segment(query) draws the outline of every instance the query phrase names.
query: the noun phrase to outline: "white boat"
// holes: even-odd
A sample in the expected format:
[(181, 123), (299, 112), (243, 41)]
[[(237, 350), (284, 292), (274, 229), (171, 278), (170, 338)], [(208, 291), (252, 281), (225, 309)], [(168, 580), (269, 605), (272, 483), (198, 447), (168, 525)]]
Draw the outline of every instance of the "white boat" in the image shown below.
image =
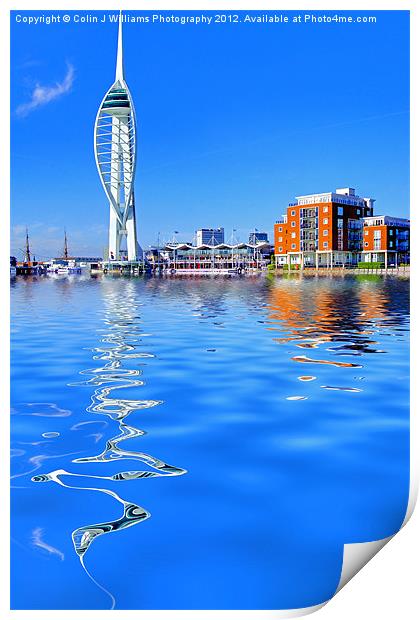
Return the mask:
[(53, 261), (46, 270), (50, 273), (54, 273), (58, 275), (67, 275), (82, 274), (86, 269), (77, 263), (73, 260), (63, 261)]
[(61, 266), (57, 268), (56, 273), (60, 275), (77, 274), (81, 274), (82, 272), (82, 268), (78, 266), (73, 266), (67, 265), (69, 266)]

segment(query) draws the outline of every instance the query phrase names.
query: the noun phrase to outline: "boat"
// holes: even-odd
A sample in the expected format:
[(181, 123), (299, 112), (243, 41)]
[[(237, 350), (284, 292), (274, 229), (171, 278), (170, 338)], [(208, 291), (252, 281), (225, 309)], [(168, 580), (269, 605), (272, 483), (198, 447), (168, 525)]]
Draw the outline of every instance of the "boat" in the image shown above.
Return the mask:
[(75, 266), (60, 266), (54, 271), (59, 275), (82, 274), (82, 270), (81, 267)]

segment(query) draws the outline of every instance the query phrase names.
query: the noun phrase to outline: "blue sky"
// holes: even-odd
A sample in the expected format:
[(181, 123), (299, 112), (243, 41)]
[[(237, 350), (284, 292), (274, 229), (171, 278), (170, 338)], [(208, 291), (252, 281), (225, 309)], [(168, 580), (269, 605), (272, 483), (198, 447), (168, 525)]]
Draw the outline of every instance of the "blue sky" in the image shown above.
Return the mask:
[[(125, 76), (135, 102), (139, 134), (136, 185), (137, 228), (142, 247), (155, 243), (158, 235), (169, 240), (177, 229), (179, 240), (190, 241), (197, 227), (224, 226), (228, 237), (233, 226), (243, 241), (254, 227), (272, 233), (273, 224), (296, 195), (353, 186), (360, 195), (376, 197), (376, 212), (409, 217), (409, 12), (400, 11), (370, 12), (377, 17), (377, 24), (225, 24), (197, 25), (124, 23)], [(103, 17), (103, 12), (68, 12), (72, 17), (70, 23), (28, 25), (16, 22), (16, 15), (38, 16), (52, 13), (14, 11), (11, 20), (12, 233), (10, 250), (20, 258), (26, 224), (30, 233), (33, 254), (42, 259), (61, 252), (65, 226), (72, 254), (101, 254), (107, 242), (108, 205), (97, 174), (93, 152), (93, 123), (102, 97), (114, 80), (117, 28), (115, 22), (74, 24), (73, 14)], [(213, 13), (195, 11), (183, 15)], [(153, 14), (131, 11), (130, 15)], [(282, 12), (293, 17), (299, 12)]]

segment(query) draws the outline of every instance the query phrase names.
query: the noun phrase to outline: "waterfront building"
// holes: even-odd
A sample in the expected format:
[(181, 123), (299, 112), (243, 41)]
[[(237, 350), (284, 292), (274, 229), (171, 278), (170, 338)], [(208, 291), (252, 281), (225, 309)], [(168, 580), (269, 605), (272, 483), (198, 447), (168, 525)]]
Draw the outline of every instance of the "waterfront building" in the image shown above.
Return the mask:
[(234, 244), (221, 243), (216, 245), (204, 244), (197, 245), (168, 243), (160, 250), (160, 254), (152, 259), (155, 266), (159, 263), (160, 268), (166, 271), (180, 273), (194, 273), (198, 274), (209, 272), (215, 273), (232, 272), (245, 272), (266, 269), (271, 260), (272, 248), (269, 243), (261, 242), (257, 244), (238, 243)]
[(362, 261), (367, 263), (374, 262), (379, 262), (385, 267), (396, 267), (402, 263), (409, 264), (410, 260), (410, 221), (407, 219), (381, 215), (383, 216), (373, 216), (364, 218)]
[[(103, 188), (109, 201), (109, 242), (107, 255), (108, 261), (119, 261), (123, 255), (129, 261), (135, 261), (142, 257), (137, 240), (134, 187), (137, 143), (136, 122), (133, 101), (124, 77), (123, 64), (122, 23), (122, 14), (120, 13), (119, 22), (117, 56), (115, 80), (100, 104), (95, 123), (94, 138), (94, 148), (97, 167)], [(121, 247), (126, 242), (126, 251)]]
[(249, 234), (249, 244), (251, 244), (256, 245), (257, 243), (266, 242), (268, 243), (268, 233), (255, 230)]
[(274, 226), (274, 247), (276, 266), (286, 265), (297, 268), (310, 267), (356, 266), (361, 259), (363, 247), (363, 218), (373, 216), (374, 199), (357, 196), (353, 188), (348, 187), (329, 192), (297, 196), (295, 202), (289, 204), (286, 214)]
[(224, 228), (201, 228), (196, 231), (196, 242), (197, 246), (205, 245), (214, 246), (224, 243)]

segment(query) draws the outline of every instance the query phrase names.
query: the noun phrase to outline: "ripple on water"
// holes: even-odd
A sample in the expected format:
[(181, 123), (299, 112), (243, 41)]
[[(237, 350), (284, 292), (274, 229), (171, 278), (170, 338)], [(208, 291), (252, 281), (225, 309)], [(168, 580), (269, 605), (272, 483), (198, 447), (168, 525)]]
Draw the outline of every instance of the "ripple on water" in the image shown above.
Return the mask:
[[(339, 497), (345, 522), (327, 530), (328, 540), (339, 550), (343, 528), (359, 535), (361, 504), (375, 539), (386, 535), (380, 522), (374, 530), (372, 515), (378, 515), (378, 499), (387, 523), (391, 520), (389, 507), (401, 501), (401, 481), (406, 461), (406, 350), (396, 337), (383, 339), (392, 326), (364, 334), (359, 328), (371, 324), (354, 318), (365, 298), (369, 303), (369, 317), (398, 316), (405, 303), (396, 293), (381, 299), (382, 284), (366, 285), (355, 280), (309, 280), (293, 283), (280, 279), (255, 285), (268, 303), (262, 305), (245, 278), (224, 286), (216, 282), (121, 278), (101, 280), (53, 295), (37, 294), (42, 286), (33, 286), (34, 308), (46, 308), (36, 330), (27, 330), (28, 296), (21, 294), (12, 320), (23, 326), (13, 361), (19, 379), (14, 386), (18, 398), (33, 405), (15, 404), (13, 464), (26, 490), (18, 493), (38, 498), (37, 510), (28, 510), (25, 496), (15, 507), (16, 529), (25, 526), (26, 543), (51, 556), (17, 555), (14, 561), (23, 580), (27, 570), (43, 570), (44, 590), (32, 579), (22, 593), (18, 580), (14, 584), (16, 603), (78, 606), (72, 583), (81, 591), (87, 583), (80, 581), (68, 548), (85, 570), (84, 560), (112, 583), (119, 608), (138, 607), (138, 586), (145, 574), (150, 577), (145, 595), (149, 606), (189, 603), (200, 606), (232, 604), (256, 609), (273, 602), (269, 584), (276, 580), (285, 585), (274, 596), (276, 605), (292, 607), (302, 583), (309, 593), (336, 569), (335, 559), (327, 559), (320, 575), (312, 576), (312, 562), (303, 551), (299, 561), (300, 580), (290, 577), (290, 560), (295, 567), (294, 538), (284, 553), (283, 534), (292, 522), (298, 523), (305, 540), (328, 522)], [(200, 583), (208, 582), (218, 558), (217, 541), (228, 536), (234, 526), (235, 538), (207, 600), (203, 589), (180, 587), (179, 580), (168, 580), (164, 589), (160, 577), (162, 553), (179, 560), (174, 575), (183, 573), (185, 583), (194, 583), (194, 555), (206, 531), (210, 544), (202, 548)], [(250, 540), (249, 519), (254, 523), (254, 556), (242, 574), (237, 560), (243, 541)], [(302, 519), (301, 503), (292, 498), (310, 498), (316, 485), (315, 519)], [(120, 584), (113, 550), (117, 550), (133, 580)], [(261, 531), (280, 561), (268, 564), (261, 553)], [(89, 588), (89, 605), (106, 607), (98, 582), (98, 592)], [(59, 386), (52, 391), (48, 369), (63, 366)], [(53, 426), (61, 430), (56, 442), (40, 434)], [(351, 384), (364, 385), (363, 395), (334, 394), (330, 391), (356, 391)], [(20, 439), (38, 439), (19, 452)], [(371, 353), (373, 347), (390, 349), (388, 356)], [(189, 533), (187, 542), (172, 534), (180, 529)], [(203, 352), (217, 348), (218, 356), (203, 356)], [(66, 553), (64, 564), (53, 548)], [(295, 361), (322, 366), (294, 366)], [(285, 405), (284, 399), (306, 403)], [(272, 519), (264, 512), (269, 501)], [(253, 589), (246, 588), (247, 579), (257, 586)], [(343, 359), (340, 354), (363, 355)], [(186, 466), (192, 473), (168, 463)], [(144, 331), (156, 334), (146, 340)], [(140, 317), (140, 299), (145, 303)], [(313, 371), (319, 375), (296, 374)], [(356, 476), (361, 467), (366, 475)], [(316, 381), (312, 388), (304, 382)]]
[(59, 407), (56, 403), (29, 403), (24, 403), (19, 406), (19, 409), (15, 409), (11, 412), (18, 415), (25, 415), (37, 417), (66, 417), (70, 416), (72, 412), (70, 410)]
[(341, 391), (352, 392), (362, 392), (362, 389), (350, 387), (332, 386), (324, 385), (320, 387), (329, 390)]
[(311, 358), (301, 355), (303, 356), (293, 356), (291, 359), (298, 362), (305, 363), (312, 363), (330, 365), (338, 367), (343, 367), (362, 368), (362, 365), (351, 363), (326, 360), (318, 360)]
[[(84, 556), (94, 539), (101, 535), (121, 530), (136, 524), (150, 517), (150, 512), (135, 503), (120, 497), (117, 493), (101, 486), (83, 487), (65, 483), (61, 477), (84, 478), (98, 480), (127, 481), (166, 476), (179, 476), (188, 472), (184, 469), (173, 466), (158, 458), (146, 453), (135, 450), (124, 450), (121, 444), (125, 441), (146, 435), (145, 431), (133, 426), (128, 426), (124, 421), (132, 412), (152, 408), (163, 403), (162, 400), (118, 398), (120, 391), (126, 389), (141, 388), (145, 383), (138, 378), (142, 371), (131, 368), (123, 367), (123, 363), (140, 358), (155, 358), (154, 354), (139, 352), (134, 342), (132, 323), (132, 313), (133, 301), (122, 298), (118, 303), (118, 308), (111, 306), (106, 313), (105, 323), (112, 324), (113, 333), (108, 333), (100, 340), (114, 346), (89, 348), (94, 354), (93, 359), (108, 360), (102, 367), (80, 371), (81, 375), (91, 375), (88, 380), (71, 384), (75, 387), (84, 386), (90, 387), (90, 404), (85, 407), (86, 412), (106, 416), (113, 421), (116, 433), (112, 438), (108, 438), (100, 453), (73, 459), (72, 463), (80, 464), (113, 462), (127, 459), (140, 461), (148, 466), (151, 470), (132, 470), (119, 472), (110, 476), (86, 473), (77, 473), (60, 469), (44, 474), (35, 475), (30, 479), (34, 482), (54, 482), (60, 486), (80, 491), (94, 491), (110, 496), (123, 505), (123, 514), (117, 519), (80, 527), (73, 531), (72, 536), (74, 547), (84, 569), (93, 581), (111, 597), (114, 608), (115, 600), (111, 593), (104, 589), (88, 572), (84, 564)], [(40, 468), (43, 461), (49, 457), (41, 455), (35, 460), (31, 459), (33, 467), (29, 474)], [(88, 424), (97, 423), (97, 420), (85, 420), (72, 425), (71, 430), (78, 430)], [(103, 437), (103, 433), (88, 434), (97, 444)], [(46, 438), (58, 437), (59, 433), (50, 431), (42, 434)], [(59, 410), (57, 406), (51, 405), (55, 414), (65, 410)], [(117, 309), (118, 325), (112, 318)]]

